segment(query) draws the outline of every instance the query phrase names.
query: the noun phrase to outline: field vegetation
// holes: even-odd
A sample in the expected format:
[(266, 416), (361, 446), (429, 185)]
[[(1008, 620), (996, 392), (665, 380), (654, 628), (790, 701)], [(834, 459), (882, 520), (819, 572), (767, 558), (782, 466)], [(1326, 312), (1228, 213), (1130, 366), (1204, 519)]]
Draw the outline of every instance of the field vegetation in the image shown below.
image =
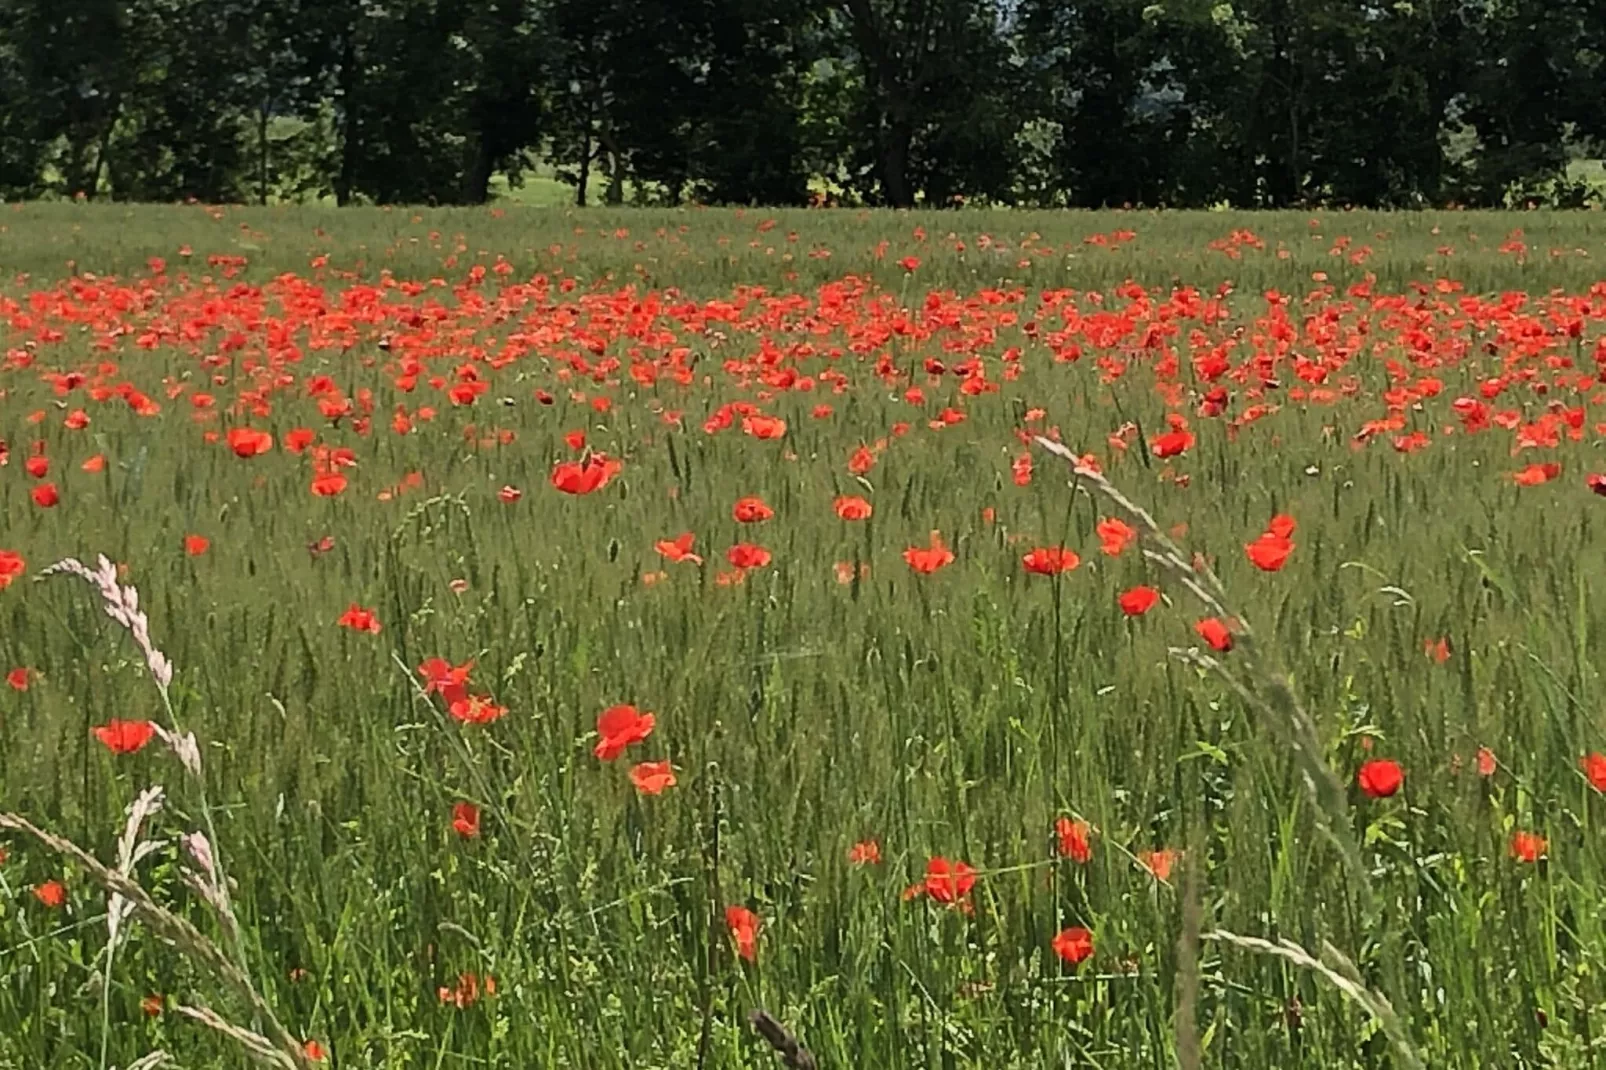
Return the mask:
[(825, 1067), (1594, 1067), (1606, 1040), (1603, 658), (1606, 654), (1606, 459), (1606, 222), (1590, 213), (1140, 213), (138, 207), (53, 203), (0, 209), (0, 897), (0, 1068), (127, 1066), (156, 1051), (187, 1067), (239, 1066), (250, 1046), (280, 1066), (749, 1067), (777, 1061), (746, 1016), (767, 1010)]

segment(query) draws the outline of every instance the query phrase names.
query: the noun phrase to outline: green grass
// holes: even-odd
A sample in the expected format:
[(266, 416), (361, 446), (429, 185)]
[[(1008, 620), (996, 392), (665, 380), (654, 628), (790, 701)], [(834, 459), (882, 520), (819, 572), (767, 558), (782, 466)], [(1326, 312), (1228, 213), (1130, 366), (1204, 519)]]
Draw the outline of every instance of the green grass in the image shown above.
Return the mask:
[[(328, 255), (331, 268), (371, 281), (388, 269), (398, 278), (456, 277), (471, 264), (505, 256), (521, 278), (538, 271), (570, 273), (589, 283), (671, 287), (705, 297), (743, 285), (806, 290), (849, 274), (866, 275), (893, 289), (903, 284), (897, 261), (910, 254), (926, 260), (917, 284), (965, 291), (1011, 283), (1035, 289), (1111, 287), (1131, 277), (1152, 285), (1192, 284), (1211, 288), (1230, 279), (1242, 292), (1274, 287), (1303, 293), (1317, 271), (1343, 286), (1375, 274), (1379, 288), (1393, 290), (1446, 274), (1476, 292), (1515, 287), (1539, 294), (1555, 286), (1582, 291), (1601, 277), (1600, 259), (1606, 256), (1606, 215), (1594, 212), (1173, 212), (885, 211), (525, 208), (513, 204), (473, 209), (367, 209), (349, 212), (331, 207), (205, 207), (44, 204), (0, 205), (0, 261), (9, 273), (54, 281), (73, 270), (122, 275), (143, 272), (150, 256), (203, 275), (199, 261), (210, 253), (245, 257), (241, 278), (261, 283), (285, 271), (306, 272), (313, 257)], [(1249, 231), (1265, 246), (1238, 244), (1236, 260), (1210, 243), (1226, 243), (1234, 231)], [(1087, 244), (1088, 237), (1132, 230), (1136, 239), (1108, 248)], [(1498, 250), (1518, 232), (1528, 251), (1522, 259)], [(1021, 242), (1034, 234), (1031, 256), (1021, 255)], [(182, 263), (178, 251), (189, 246), (196, 262)]]
[[(1602, 467), (1589, 372), (1606, 305), (1589, 299), (1606, 225), (1597, 214), (1123, 214), (227, 209), (55, 205), (2, 208), (0, 425), (12, 456), (0, 473), (0, 543), (37, 569), (68, 553), (123, 561), (176, 672), (178, 718), (196, 732), (256, 982), (299, 1036), (319, 1039), (340, 1066), (747, 1067), (775, 1062), (743, 1022), (750, 1007), (770, 1009), (830, 1067), (1171, 1067), (1183, 881), (1157, 882), (1132, 856), (1159, 847), (1191, 850), (1205, 927), (1343, 949), (1398, 1010), (1431, 1067), (1597, 1066), (1603, 1023), (1603, 806), (1577, 761), (1606, 745), (1598, 667), (1606, 655), (1606, 548), (1584, 473)], [(164, 717), (134, 649), (78, 581), (27, 576), (0, 593), (0, 667), (36, 671), (26, 693), (0, 687), (0, 809), (18, 810), (110, 858), (123, 807), (148, 782), (170, 786), (163, 837), (198, 827), (199, 796), (159, 747), (115, 758), (89, 732), (107, 719)], [(1348, 786), (1369, 891), (1320, 835), (1292, 754), (1233, 693), (1167, 651), (1194, 644), (1199, 605), (1134, 549), (1106, 558), (1093, 528), (1110, 511), (1041, 453), (1029, 486), (1010, 477), (1023, 426), (1057, 431), (1206, 556), (1316, 720), (1324, 760)], [(13, 836), (0, 883), (0, 1067), (98, 1066), (104, 901), (78, 871)], [(1383, 1035), (1328, 984), (1286, 963), (1205, 942), (1198, 977), (1204, 1066), (1391, 1067)], [(237, 1052), (189, 1020), (140, 1012), (142, 996), (205, 1000), (209, 981), (137, 926), (111, 977), (111, 1063), (163, 1047), (191, 1067), (239, 1066)], [(1514, 455), (1511, 428), (1466, 434), (1450, 402), (1502, 374), (1512, 381), (1490, 406), (1541, 422), (1553, 402), (1586, 410), (1580, 439)], [(436, 655), (463, 662), (509, 714), (490, 726), (459, 726), (403, 672)], [(1065, 323), (1040, 295), (1065, 286), (1086, 321), (1121, 309), (1139, 328), (1058, 364), (1046, 337)], [(572, 429), (624, 466), (598, 493), (571, 498), (547, 484)], [(656, 731), (612, 765), (591, 757), (597, 713), (622, 701), (657, 713)], [(357, 455), (343, 496), (313, 497), (311, 460), (283, 449), (298, 425)], [(904, 893), (937, 854), (977, 866), (973, 915)], [(1238, 334), (1226, 413), (1202, 418), (1190, 358)], [(158, 897), (215, 932), (168, 846), (140, 868)], [(81, 370), (103, 386), (128, 381), (162, 406), (158, 415), (56, 389), (40, 373)], [(1300, 522), (1287, 568), (1261, 574), (1241, 550), (1280, 511)], [(788, 421), (782, 441), (702, 428), (719, 406), (740, 400)], [(572, 276), (575, 288), (459, 288), (470, 267), (501, 256), (517, 279)], [(1368, 754), (1397, 758), (1407, 775), (1399, 796), (1370, 801), (1351, 786)], [(368, 435), (321, 415), (307, 386), (321, 374), (373, 417)], [(1087, 866), (1054, 856), (1052, 826), (1070, 814), (1099, 829)], [(979, 357), (997, 391), (969, 397), (920, 365)], [(736, 958), (720, 913), (738, 903), (762, 916), (756, 963)], [(276, 435), (273, 452), (243, 461), (204, 433), (249, 423)], [(1334, 360), (1329, 403), (1295, 402), (1295, 360)], [(427, 381), (470, 364), (491, 386), (472, 406), (455, 406)], [(1172, 411), (1189, 417), (1198, 445), (1168, 462), (1145, 451)], [(723, 586), (724, 549), (742, 538), (770, 548), (775, 562)], [(625, 771), (642, 759), (670, 759), (679, 782), (660, 797), (638, 796)], [(1174, 280), (1211, 293), (1234, 281), (1219, 323), (1168, 300)], [(497, 994), (462, 1010), (437, 998), (464, 970), (496, 977)], [(1083, 556), (1058, 579), (1023, 572), (1022, 553), (1062, 543)], [(938, 529), (958, 559), (921, 577), (900, 556)], [(22, 465), (38, 440), (63, 500), (39, 509)], [(1148, 326), (1180, 355), (1183, 399), (1162, 397)], [(1444, 384), (1399, 404), (1399, 427), (1356, 444), (1402, 382)], [(1049, 949), (1070, 924), (1093, 930), (1095, 956), (1074, 970)], [(707, 564), (663, 564), (652, 543), (690, 529)], [(1152, 582), (1169, 600), (1142, 619), (1124, 618), (1116, 594)], [(1523, 865), (1507, 849), (1515, 828), (1548, 836), (1548, 860)], [(464, 841), (449, 825), (459, 799), (484, 806), (483, 835)], [(761, 495), (777, 515), (750, 528), (730, 516), (741, 496)], [(335, 627), (351, 602), (377, 610), (378, 636)], [(1244, 227), (1266, 242), (1234, 259), (1208, 244)], [(831, 501), (848, 493), (873, 501), (869, 522), (839, 521)], [(1527, 303), (1487, 315), (1467, 295), (1510, 291)], [(48, 911), (27, 889), (58, 876), (69, 904)], [(1526, 488), (1511, 473), (1554, 459), (1562, 477)], [(371, 288), (387, 274), (430, 284), (416, 297)], [(886, 439), (874, 469), (855, 478), (848, 455)], [(874, 836), (884, 861), (850, 866), (849, 847)], [(1255, 349), (1276, 354), (1274, 389), (1252, 374)], [(408, 355), (426, 365), (413, 393), (396, 386)], [(1120, 228), (1138, 235), (1112, 251), (1082, 241)], [(1433, 445), (1403, 454), (1390, 441), (1418, 428)], [(692, 371), (680, 386), (666, 360), (683, 347)], [(1474, 769), (1480, 745), (1500, 761), (1487, 779)], [(1436, 275), (1463, 281), (1469, 294), (1433, 292)], [(1051, 251), (1020, 268), (1022, 237)], [(207, 255), (246, 257), (232, 280)], [(204, 556), (185, 556), (187, 533), (212, 540)], [(1453, 653), (1440, 665), (1422, 647), (1442, 637)], [(816, 388), (781, 389), (788, 364)], [(1497, 250), (1520, 227), (1527, 256)], [(1228, 431), (1256, 403), (1278, 409)], [(968, 418), (932, 430), (947, 405)]]

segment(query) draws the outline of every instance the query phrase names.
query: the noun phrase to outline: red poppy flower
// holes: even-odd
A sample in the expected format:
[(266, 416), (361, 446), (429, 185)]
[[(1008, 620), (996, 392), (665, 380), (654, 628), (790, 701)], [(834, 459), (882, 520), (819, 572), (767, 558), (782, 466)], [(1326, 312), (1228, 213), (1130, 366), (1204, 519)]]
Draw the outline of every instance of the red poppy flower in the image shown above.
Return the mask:
[(453, 806), (452, 827), (461, 838), (473, 838), (479, 836), (481, 812), (479, 807), (474, 804), (464, 801), (459, 801)]
[(510, 485), (505, 485), (498, 491), (498, 497), (503, 503), (510, 504), (514, 503), (520, 500), (522, 496), (522, 491), (517, 488)]
[(1372, 798), (1382, 798), (1394, 795), (1402, 785), (1404, 774), (1399, 764), (1390, 759), (1373, 759), (1363, 763), (1358, 769), (1356, 779), (1358, 785), (1365, 794)]
[(97, 454), (88, 458), (80, 465), (80, 469), (87, 473), (94, 474), (103, 471), (105, 466), (105, 459), (103, 455)]
[(1028, 572), (1041, 575), (1056, 575), (1077, 568), (1080, 563), (1080, 557), (1074, 552), (1061, 547), (1040, 548), (1032, 550), (1021, 558), (1023, 566)]
[(1095, 531), (1101, 542), (1101, 551), (1108, 556), (1119, 556), (1129, 543), (1137, 537), (1137, 530), (1118, 518), (1105, 518), (1098, 521)]
[(1067, 857), (1080, 864), (1085, 864), (1091, 859), (1091, 827), (1087, 822), (1062, 816), (1055, 821), (1056, 848), (1060, 856)]
[(161, 995), (151, 994), (142, 998), (140, 1005), (141, 1012), (147, 1017), (159, 1017), (165, 1009), (165, 1001)]
[(1012, 478), (1014, 485), (1022, 487), (1029, 486), (1032, 480), (1033, 470), (1032, 456), (1028, 450), (1018, 455), (1011, 464)]
[(836, 515), (841, 519), (848, 521), (861, 521), (869, 518), (873, 512), (871, 504), (865, 498), (853, 496), (842, 496), (835, 499), (833, 505)]
[(1540, 464), (1532, 464), (1513, 474), (1512, 479), (1518, 486), (1534, 486), (1541, 485), (1559, 476), (1561, 472), (1561, 464), (1554, 462)]
[(849, 849), (848, 860), (850, 864), (859, 865), (879, 864), (882, 860), (879, 842), (874, 838), (856, 843)]
[(732, 513), (735, 520), (740, 523), (756, 523), (772, 519), (775, 512), (759, 497), (745, 497), (738, 500), (733, 507)]
[(564, 434), (564, 441), (569, 448), (577, 452), (583, 450), (586, 444), (586, 432), (583, 430), (574, 430)]
[(1122, 593), (1117, 599), (1122, 612), (1128, 616), (1140, 616), (1148, 612), (1159, 602), (1160, 594), (1156, 589), (1148, 586), (1136, 586)]
[(597, 722), (597, 732), (600, 738), (594, 749), (594, 756), (603, 761), (611, 761), (620, 756), (629, 745), (644, 741), (651, 733), (655, 725), (655, 716), (652, 712), (640, 713), (634, 705), (620, 704), (608, 708), (599, 715)]
[(316, 439), (316, 433), (308, 428), (295, 428), (285, 434), (284, 441), (285, 448), (293, 453), (300, 454), (313, 444)]
[(725, 911), (725, 920), (740, 957), (750, 962), (756, 961), (756, 943), (762, 921), (754, 912), (743, 906), (728, 906)]
[(787, 430), (787, 424), (785, 420), (778, 417), (759, 415), (745, 416), (742, 422), (743, 433), (761, 440), (771, 440), (781, 438)]
[(1606, 793), (1606, 756), (1598, 752), (1593, 752), (1580, 759), (1580, 765), (1592, 787), (1599, 792)]
[(1139, 852), (1137, 856), (1139, 863), (1161, 882), (1169, 881), (1172, 870), (1181, 856), (1180, 852), (1174, 849), (1159, 849)]
[(677, 781), (669, 761), (649, 761), (636, 764), (630, 771), (630, 778), (640, 794), (654, 796), (661, 794), (666, 789), (675, 785)]
[(693, 563), (702, 563), (702, 558), (691, 551), (696, 537), (688, 531), (671, 540), (657, 540), (653, 546), (659, 554), (671, 562), (689, 561)]
[(25, 470), (33, 479), (42, 479), (48, 474), (50, 462), (46, 456), (30, 456), (24, 463)]
[(470, 695), (449, 703), (448, 712), (454, 719), (466, 724), (489, 724), (503, 717), (507, 711), (505, 706), (498, 705), (487, 695)]
[(870, 574), (870, 567), (868, 563), (860, 562), (856, 569), (853, 561), (838, 561), (833, 564), (833, 572), (837, 583), (844, 586), (852, 584), (856, 577), (862, 582), (867, 581)]
[(185, 553), (190, 556), (199, 556), (206, 553), (210, 545), (209, 539), (204, 536), (192, 534), (186, 536), (184, 540)]
[(920, 267), (921, 261), (918, 257), (912, 256), (906, 256), (898, 261), (898, 266), (907, 273), (912, 273)]
[(31, 890), (36, 900), (46, 907), (52, 909), (60, 908), (66, 901), (66, 891), (64, 886), (59, 880), (50, 880), (34, 886)]
[(1233, 638), (1229, 627), (1218, 618), (1207, 618), (1196, 622), (1194, 627), (1197, 634), (1213, 649), (1221, 653), (1229, 652), (1233, 647)]
[(1593, 473), (1586, 476), (1586, 486), (1594, 493), (1601, 496), (1606, 496), (1606, 474), (1598, 473)]
[(608, 459), (601, 454), (593, 454), (584, 462), (561, 462), (554, 466), (550, 478), (551, 486), (565, 494), (578, 495), (589, 494), (605, 486), (623, 468), (620, 462)]
[(738, 542), (727, 551), (727, 559), (734, 568), (741, 570), (764, 567), (770, 564), (772, 557), (771, 552), (759, 545)]
[(115, 754), (122, 755), (138, 752), (147, 744), (154, 734), (154, 725), (148, 721), (125, 721), (114, 718), (105, 725), (94, 728), (93, 733), (98, 740)]
[(903, 556), (908, 565), (917, 572), (924, 574), (931, 574), (955, 561), (955, 556), (945, 545), (939, 532), (934, 530), (930, 534), (929, 547), (912, 547), (904, 551)]
[(230, 429), (224, 437), (228, 446), (239, 458), (247, 459), (269, 452), (274, 444), (273, 436), (267, 432), (250, 428), (239, 427)]
[(337, 626), (360, 632), (366, 632), (372, 634), (379, 634), (382, 627), (374, 611), (360, 607), (357, 603), (352, 603), (337, 621)]
[(875, 454), (868, 448), (861, 445), (851, 454), (848, 464), (848, 468), (851, 474), (858, 475), (864, 475), (873, 468), (875, 461)]
[(1069, 965), (1076, 966), (1093, 955), (1094, 950), (1092, 933), (1084, 927), (1070, 927), (1055, 935), (1051, 945), (1056, 954)]
[(1176, 429), (1158, 436), (1151, 441), (1151, 449), (1154, 455), (1162, 459), (1182, 455), (1195, 444), (1195, 436), (1188, 430)]
[(1483, 777), (1491, 777), (1497, 770), (1497, 761), (1494, 752), (1487, 747), (1479, 747), (1476, 753), (1476, 766), (1478, 774)]
[(29, 689), (32, 671), (25, 667), (18, 667), (9, 671), (6, 676), (6, 682), (14, 691), (25, 692)]
[(1285, 514), (1279, 514), (1274, 516), (1268, 524), (1266, 533), (1281, 538), (1291, 538), (1297, 526), (1294, 518)]
[(307, 1059), (313, 1062), (323, 1062), (327, 1057), (326, 1051), (316, 1039), (308, 1039), (303, 1046), (303, 1051)]
[(487, 997), (495, 996), (496, 986), (495, 978), (487, 974), (483, 979), (471, 972), (464, 972), (459, 975), (455, 986), (438, 986), (437, 993), (440, 1003), (452, 1005), (459, 1009), (464, 1009), (479, 1001), (482, 992)]
[(1530, 831), (1518, 830), (1513, 833), (1510, 844), (1511, 855), (1517, 860), (1524, 863), (1535, 863), (1545, 856), (1548, 848), (1548, 841), (1541, 835)]
[(315, 476), (311, 484), (311, 492), (315, 495), (321, 497), (332, 497), (337, 496), (345, 490), (348, 484), (347, 477), (337, 472), (328, 472)]
[(5, 590), (18, 576), (22, 575), (26, 567), (24, 558), (14, 551), (0, 550), (0, 590)]
[(54, 483), (46, 482), (34, 487), (31, 492), (31, 496), (35, 504), (42, 508), (51, 508), (59, 504), (60, 498), (58, 489)]
[(964, 861), (953, 862), (941, 856), (935, 856), (928, 861), (924, 883), (924, 892), (932, 899), (943, 904), (952, 904), (968, 896), (977, 879), (977, 872)]
[(1294, 548), (1293, 540), (1268, 532), (1261, 535), (1254, 541), (1245, 545), (1246, 557), (1260, 570), (1270, 572), (1278, 571), (1283, 567)]
[(1451, 649), (1448, 639), (1442, 637), (1436, 640), (1425, 638), (1423, 646), (1424, 654), (1439, 664), (1445, 663), (1451, 656)]
[(448, 705), (467, 698), (466, 688), (469, 675), (475, 663), (471, 660), (454, 667), (443, 658), (436, 657), (426, 660), (417, 670), (425, 681), (424, 694), (439, 693)]

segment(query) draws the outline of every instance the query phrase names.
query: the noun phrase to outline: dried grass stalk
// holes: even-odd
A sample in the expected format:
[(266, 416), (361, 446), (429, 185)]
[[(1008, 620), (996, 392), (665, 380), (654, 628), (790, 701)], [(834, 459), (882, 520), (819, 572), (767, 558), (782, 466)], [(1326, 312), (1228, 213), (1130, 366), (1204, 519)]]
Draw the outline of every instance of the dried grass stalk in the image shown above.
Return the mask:
[(302, 1048), (284, 1027), (241, 969), (214, 943), (187, 920), (174, 914), (153, 900), (145, 889), (129, 877), (106, 866), (73, 842), (39, 828), (20, 815), (13, 813), (0, 813), (0, 828), (25, 833), (56, 852), (73, 860), (110, 894), (120, 896), (130, 904), (133, 912), (162, 939), (187, 956), (250, 1006), (252, 1013), (267, 1025), (274, 1049), (287, 1058), (287, 1065), (297, 1070), (315, 1070)]

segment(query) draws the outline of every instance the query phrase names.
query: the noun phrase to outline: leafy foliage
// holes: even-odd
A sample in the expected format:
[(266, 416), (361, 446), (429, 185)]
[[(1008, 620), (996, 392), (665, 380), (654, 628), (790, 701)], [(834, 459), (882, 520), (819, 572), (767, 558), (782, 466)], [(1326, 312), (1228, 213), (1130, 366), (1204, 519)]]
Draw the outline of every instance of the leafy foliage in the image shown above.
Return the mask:
[(341, 203), (484, 203), (500, 175), (515, 187), (536, 167), (575, 187), (576, 200), (796, 204), (815, 196), (904, 207), (961, 203), (1211, 206), (1502, 204), (1517, 198), (1581, 204), (1593, 194), (1563, 177), (1567, 163), (1606, 137), (1606, 16), (1589, 0), (1422, 0), (1370, 7), (1337, 0), (1089, 0), (1075, 5), (1046, 0), (385, 0), (0, 0), (0, 197), (105, 196), (126, 200), (263, 201), (331, 196)]

